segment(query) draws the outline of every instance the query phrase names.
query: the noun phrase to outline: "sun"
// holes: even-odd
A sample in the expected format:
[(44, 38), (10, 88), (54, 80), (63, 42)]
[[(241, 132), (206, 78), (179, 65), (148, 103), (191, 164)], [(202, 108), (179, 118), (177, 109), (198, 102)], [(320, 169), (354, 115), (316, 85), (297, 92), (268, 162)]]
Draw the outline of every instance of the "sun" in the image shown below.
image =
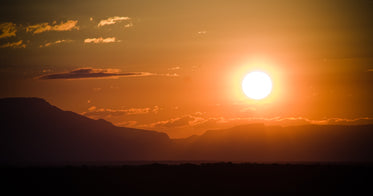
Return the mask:
[(242, 89), (245, 95), (250, 98), (253, 99), (258, 100), (263, 99), (269, 95), (271, 93), (272, 89), (272, 81), (270, 77), (266, 73), (259, 71), (254, 71), (247, 74), (242, 81)]

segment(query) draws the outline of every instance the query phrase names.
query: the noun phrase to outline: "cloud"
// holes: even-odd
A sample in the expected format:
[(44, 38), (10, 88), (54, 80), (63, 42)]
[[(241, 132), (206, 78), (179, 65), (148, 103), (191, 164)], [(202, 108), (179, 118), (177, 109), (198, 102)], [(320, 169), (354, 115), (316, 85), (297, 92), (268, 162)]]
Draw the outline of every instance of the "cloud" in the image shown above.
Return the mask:
[(14, 48), (26, 48), (26, 44), (23, 44), (23, 40), (21, 40), (17, 42), (13, 42), (11, 43), (9, 42), (5, 44), (1, 45), (0, 44), (0, 48), (5, 48), (9, 47)]
[(116, 38), (114, 37), (110, 37), (104, 38), (100, 37), (98, 38), (88, 38), (84, 40), (84, 43), (96, 43), (94, 44), (103, 43), (111, 43), (120, 42), (120, 40), (116, 40)]
[[(118, 23), (116, 22), (124, 21), (132, 19), (128, 17), (124, 17), (114, 16), (115, 17), (110, 17), (104, 20), (101, 20), (98, 25), (98, 27), (101, 27), (107, 25), (112, 25)], [(132, 24), (131, 22), (130, 24)]]
[(136, 121), (127, 121), (123, 122), (120, 122), (115, 124), (116, 126), (127, 127), (135, 127), (135, 124), (136, 126), (138, 122)]
[(123, 26), (126, 28), (129, 28), (133, 26), (133, 23), (129, 23)]
[(96, 107), (94, 106), (92, 106), (87, 109), (90, 111), (92, 111), (96, 110)]
[(189, 115), (185, 115), (180, 117), (174, 118), (168, 120), (160, 121), (148, 125), (148, 127), (155, 128), (163, 129), (176, 128), (192, 127), (202, 123), (206, 122), (206, 119), (200, 116), (202, 115), (198, 112), (197, 113)]
[(59, 73), (44, 75), (43, 75), (37, 78), (42, 80), (57, 79), (85, 79), (104, 78), (108, 78), (127, 77), (139, 77), (152, 75), (152, 73), (144, 72), (131, 72), (119, 73), (120, 70), (116, 69), (100, 69), (84, 68), (80, 68), (69, 72)]
[(165, 130), (183, 128), (202, 129), (204, 130), (209, 129), (224, 128), (228, 128), (244, 124), (248, 124), (259, 123), (269, 125), (290, 126), (305, 125), (309, 124), (322, 125), (350, 125), (369, 124), (373, 124), (373, 118), (367, 117), (355, 118), (351, 119), (343, 118), (333, 118), (317, 120), (314, 120), (303, 117), (273, 117), (269, 118), (259, 117), (237, 118), (213, 117), (204, 117), (195, 113), (196, 114), (187, 115), (179, 117), (144, 125), (141, 126), (144, 128), (151, 128), (161, 130)]
[(154, 74), (158, 76), (172, 77), (179, 77), (180, 75), (176, 73), (168, 73), (164, 74)]
[(352, 125), (369, 124), (373, 124), (373, 117), (362, 117), (360, 118), (347, 119), (345, 118), (334, 118), (328, 119), (328, 124), (335, 124)]
[(161, 121), (157, 122), (152, 125), (152, 127), (157, 128), (175, 128), (189, 126), (190, 124), (194, 119), (192, 116), (182, 116), (184, 117), (174, 118), (169, 120)]
[(0, 24), (0, 29), (1, 33), (0, 35), (0, 39), (3, 38), (9, 37), (16, 36), (16, 25), (14, 23), (8, 22), (6, 23), (4, 23)]
[(102, 108), (98, 109), (94, 106), (93, 106), (89, 108), (88, 107), (88, 112), (84, 112), (81, 114), (91, 118), (98, 119), (108, 119), (114, 117), (122, 116), (127, 115), (136, 115), (154, 113), (159, 113), (157, 112), (161, 109), (158, 106), (141, 108), (134, 108), (118, 109)]
[(58, 44), (72, 42), (72, 40), (58, 40), (54, 42), (49, 42), (43, 45), (40, 45), (40, 47), (47, 47)]
[(173, 71), (176, 70), (180, 70), (182, 68), (180, 66), (177, 66), (173, 67), (167, 69)]
[(74, 29), (80, 30), (79, 29), (78, 25), (77, 27), (78, 20), (69, 20), (64, 23), (64, 22), (59, 23), (61, 24), (54, 24), (57, 22), (55, 22), (51, 25), (48, 24), (50, 23), (42, 23), (34, 25), (29, 25), (31, 26), (26, 27), (26, 32), (32, 32), (33, 34), (37, 34), (48, 31), (70, 31)]

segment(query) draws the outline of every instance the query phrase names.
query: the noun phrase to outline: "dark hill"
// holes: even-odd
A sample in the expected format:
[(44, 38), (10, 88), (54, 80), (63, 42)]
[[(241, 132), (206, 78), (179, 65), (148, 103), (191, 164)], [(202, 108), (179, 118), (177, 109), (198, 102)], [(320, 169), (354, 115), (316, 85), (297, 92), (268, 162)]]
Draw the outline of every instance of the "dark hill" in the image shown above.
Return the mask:
[(275, 126), (266, 126), (259, 124), (252, 124), (220, 130), (210, 130), (199, 136), (176, 141), (182, 148), (179, 154), (180, 158), (195, 160), (206, 160), (239, 161), (280, 162), (317, 162), (321, 161), (342, 162), (373, 162), (373, 125), (357, 125), (353, 126), (339, 125), (310, 125), (285, 127)]
[(0, 158), (2, 162), (14, 161), (29, 162), (82, 161), (112, 161), (135, 160), (152, 160), (162, 158), (164, 150), (163, 148), (169, 145), (170, 140), (166, 134), (145, 130), (117, 127), (106, 121), (102, 120), (94, 120), (69, 111), (64, 111), (39, 98), (5, 98), (0, 100), (1, 125), (0, 142), (1, 140)]

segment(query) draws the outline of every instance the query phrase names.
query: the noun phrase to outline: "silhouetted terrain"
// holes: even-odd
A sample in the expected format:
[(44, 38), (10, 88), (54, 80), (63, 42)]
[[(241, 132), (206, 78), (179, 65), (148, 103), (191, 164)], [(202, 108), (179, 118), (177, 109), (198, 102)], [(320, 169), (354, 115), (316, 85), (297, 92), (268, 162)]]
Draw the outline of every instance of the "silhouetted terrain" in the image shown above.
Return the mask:
[(194, 160), (213, 160), (236, 161), (283, 162), (303, 161), (320, 162), (318, 161), (335, 162), (373, 162), (373, 125), (341, 126), (343, 125), (310, 125), (285, 127), (275, 126), (265, 126), (261, 124), (253, 124), (240, 126), (228, 129), (208, 131), (200, 136), (183, 139), (174, 141), (179, 145), (179, 159)]
[(150, 131), (136, 129), (117, 127), (106, 121), (102, 120), (94, 120), (69, 111), (63, 111), (56, 107), (51, 105), (42, 99), (36, 98), (6, 98), (0, 100), (1, 116), (1, 125), (0, 142), (1, 140), (0, 159), (3, 162), (49, 162), (90, 161), (144, 160), (162, 159), (163, 147), (170, 144), (170, 140), (166, 134)]
[(91, 161), (96, 162), (142, 160), (195, 160), (218, 161), (240, 161), (263, 162), (320, 161), (369, 162), (373, 161), (373, 125), (345, 126), (330, 125), (326, 126), (311, 125), (288, 127), (274, 127), (257, 124), (241, 126), (223, 130), (206, 131), (204, 134), (183, 139), (171, 139), (164, 133), (129, 128), (117, 127), (104, 120), (95, 120), (67, 111), (63, 111), (40, 98), (5, 98), (0, 100), (1, 115), (0, 150), (0, 163), (5, 164), (26, 163), (53, 163), (82, 162)]
[(371, 187), (373, 171), (372, 165), (311, 165), (243, 164), (216, 163), (196, 165), (192, 164), (172, 165), (163, 165), (159, 164), (132, 166), (102, 167), (46, 167), (0, 168), (1, 176), (4, 182), (0, 185), (3, 192), (25, 195), (35, 194), (40, 195), (156, 195), (273, 195), (281, 194), (294, 195), (372, 195), (373, 191)]

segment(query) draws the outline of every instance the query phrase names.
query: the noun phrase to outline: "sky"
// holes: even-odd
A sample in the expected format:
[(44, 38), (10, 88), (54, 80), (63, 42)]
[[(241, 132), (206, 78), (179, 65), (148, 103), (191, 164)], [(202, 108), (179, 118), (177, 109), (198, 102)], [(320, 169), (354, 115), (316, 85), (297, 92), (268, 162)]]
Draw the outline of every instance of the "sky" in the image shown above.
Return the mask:
[[(308, 1), (300, 0), (277, 0), (187, 1), (141, 1), (101, 1), (14, 0), (0, 2), (0, 97), (40, 97), (62, 109), (72, 111), (96, 119), (105, 119), (116, 125), (164, 132), (174, 139), (202, 133), (207, 130), (224, 128), (251, 123), (262, 123), (270, 125), (327, 124), (364, 124), (373, 122), (373, 11), (373, 1), (321, 0)], [(253, 100), (245, 96), (241, 88), (241, 82), (246, 74), (257, 69), (271, 76), (273, 87), (271, 94), (263, 100)]]

